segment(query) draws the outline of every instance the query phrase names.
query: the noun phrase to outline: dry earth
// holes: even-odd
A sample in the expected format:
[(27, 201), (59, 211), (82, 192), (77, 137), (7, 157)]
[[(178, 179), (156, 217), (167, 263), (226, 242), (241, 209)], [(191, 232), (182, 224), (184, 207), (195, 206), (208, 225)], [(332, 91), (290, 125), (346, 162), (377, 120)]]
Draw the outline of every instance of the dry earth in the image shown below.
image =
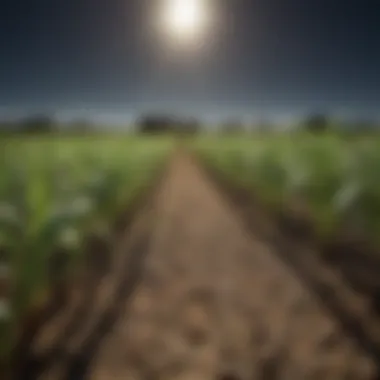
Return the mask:
[(293, 274), (276, 256), (272, 249), (249, 236), (203, 172), (186, 156), (180, 156), (173, 163), (155, 199), (155, 222), (142, 275), (131, 302), (127, 302), (122, 315), (103, 344), (91, 369), (91, 379), (225, 379), (229, 378), (252, 379), (368, 379), (373, 376), (374, 364), (340, 331), (339, 327)]

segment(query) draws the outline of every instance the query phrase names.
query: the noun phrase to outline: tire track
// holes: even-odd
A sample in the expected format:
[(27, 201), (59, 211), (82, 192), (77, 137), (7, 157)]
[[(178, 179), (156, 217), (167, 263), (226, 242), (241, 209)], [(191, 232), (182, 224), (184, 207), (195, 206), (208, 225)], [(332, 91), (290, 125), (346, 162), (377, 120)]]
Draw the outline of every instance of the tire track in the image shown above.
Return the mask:
[(253, 237), (245, 231), (238, 219), (198, 166), (188, 156), (179, 154), (175, 158), (167, 176), (155, 198), (154, 205), (156, 220), (141, 279), (132, 296), (124, 301), (124, 310), (93, 361), (89, 378), (94, 380), (126, 378), (135, 379), (248, 379), (256, 378), (275, 379), (373, 379), (376, 374), (376, 363), (366, 350), (348, 336), (337, 319), (322, 306), (311, 288), (306, 286), (279, 257), (277, 250), (283, 248), (263, 241), (257, 236)]

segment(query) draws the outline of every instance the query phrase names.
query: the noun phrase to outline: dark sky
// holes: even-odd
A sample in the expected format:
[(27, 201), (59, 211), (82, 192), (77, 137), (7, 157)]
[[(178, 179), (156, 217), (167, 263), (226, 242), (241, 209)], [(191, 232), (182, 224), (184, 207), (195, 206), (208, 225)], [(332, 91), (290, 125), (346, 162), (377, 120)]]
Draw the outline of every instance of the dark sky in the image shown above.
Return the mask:
[(261, 113), (275, 115), (289, 115), (310, 110), (326, 110), (372, 115), (380, 115), (380, 1), (373, 0), (211, 0), (218, 25), (198, 49), (184, 48), (173, 51), (164, 37), (151, 27), (156, 7), (162, 0), (7, 0), (0, 3), (0, 110), (3, 114), (9, 112), (47, 109), (57, 111), (60, 115), (80, 112), (111, 117), (134, 114), (143, 110), (178, 110), (207, 116), (220, 114), (247, 115)]

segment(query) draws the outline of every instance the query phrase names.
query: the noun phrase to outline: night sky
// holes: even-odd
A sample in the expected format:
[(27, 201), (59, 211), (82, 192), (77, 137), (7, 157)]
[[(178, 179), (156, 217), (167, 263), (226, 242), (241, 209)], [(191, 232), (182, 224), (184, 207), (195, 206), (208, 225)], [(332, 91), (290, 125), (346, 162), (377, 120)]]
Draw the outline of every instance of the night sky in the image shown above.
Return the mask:
[(213, 12), (218, 24), (197, 49), (173, 48), (152, 26), (159, 0), (8, 0), (0, 3), (0, 116), (16, 112), (53, 111), (60, 116), (80, 114), (117, 119), (147, 110), (173, 110), (205, 117), (223, 115), (250, 115), (287, 116), (315, 110), (366, 116), (380, 116), (380, 1), (373, 0), (213, 0)]

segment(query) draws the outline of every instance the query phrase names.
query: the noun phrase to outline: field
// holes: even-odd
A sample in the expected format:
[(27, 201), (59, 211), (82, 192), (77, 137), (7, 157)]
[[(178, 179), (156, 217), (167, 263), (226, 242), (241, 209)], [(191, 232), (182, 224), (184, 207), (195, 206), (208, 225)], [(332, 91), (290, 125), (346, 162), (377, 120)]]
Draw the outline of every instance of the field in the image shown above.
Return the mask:
[(51, 297), (57, 297), (58, 288), (78, 271), (85, 261), (83, 246), (90, 236), (96, 235), (106, 241), (112, 238), (113, 226), (120, 213), (128, 209), (139, 193), (149, 184), (155, 172), (161, 169), (172, 146), (171, 139), (156, 140), (142, 139), (91, 138), (75, 139), (66, 137), (59, 140), (46, 138), (6, 139), (1, 141), (0, 182), (0, 289), (1, 353), (6, 355), (32, 317), (35, 310), (39, 312)]
[(296, 134), (276, 137), (203, 139), (197, 145), (197, 150), (208, 163), (222, 172), (233, 181), (244, 187), (252, 189), (261, 200), (273, 209), (284, 209), (289, 212), (296, 208), (313, 223), (318, 235), (328, 237), (345, 228), (364, 235), (378, 244), (380, 221), (380, 142), (379, 138), (348, 139), (333, 135), (315, 136)]
[(233, 380), (257, 378), (280, 379), (375, 379), (380, 373), (379, 260), (377, 252), (380, 223), (380, 176), (376, 175), (380, 162), (380, 139), (364, 138), (356, 141), (333, 135), (316, 136), (296, 134), (275, 136), (197, 137), (178, 144), (171, 138), (61, 138), (8, 139), (1, 141), (3, 153), (0, 164), (0, 211), (1, 243), (0, 291), (2, 331), (1, 347), (4, 358), (14, 352), (17, 379), (49, 379), (53, 380), (130, 378), (135, 379), (208, 379)]

